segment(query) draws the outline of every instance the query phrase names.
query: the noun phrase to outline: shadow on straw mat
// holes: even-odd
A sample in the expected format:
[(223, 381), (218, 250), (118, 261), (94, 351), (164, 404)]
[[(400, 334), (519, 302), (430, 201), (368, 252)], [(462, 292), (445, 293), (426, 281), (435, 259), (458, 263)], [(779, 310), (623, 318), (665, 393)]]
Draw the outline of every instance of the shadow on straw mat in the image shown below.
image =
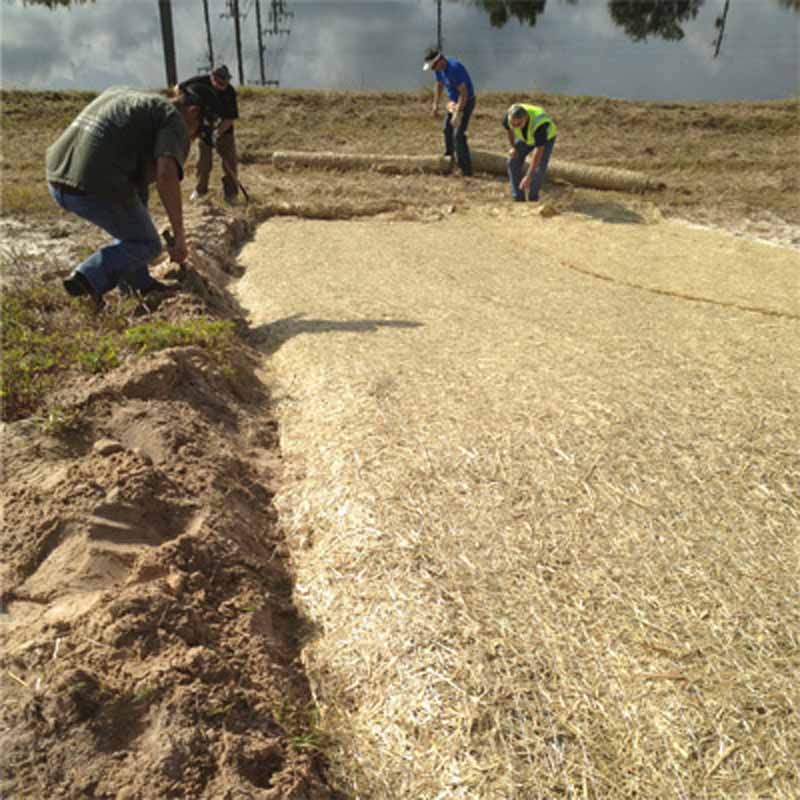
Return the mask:
[(424, 323), (407, 320), (377, 319), (342, 320), (305, 319), (303, 314), (297, 314), (257, 326), (251, 330), (252, 341), (257, 348), (267, 354), (276, 352), (285, 342), (294, 337), (303, 334), (348, 333), (373, 333), (382, 328), (394, 328), (405, 329), (421, 327)]
[(638, 224), (647, 222), (642, 215), (620, 203), (611, 201), (577, 200), (572, 203), (571, 211), (589, 216), (611, 224)]

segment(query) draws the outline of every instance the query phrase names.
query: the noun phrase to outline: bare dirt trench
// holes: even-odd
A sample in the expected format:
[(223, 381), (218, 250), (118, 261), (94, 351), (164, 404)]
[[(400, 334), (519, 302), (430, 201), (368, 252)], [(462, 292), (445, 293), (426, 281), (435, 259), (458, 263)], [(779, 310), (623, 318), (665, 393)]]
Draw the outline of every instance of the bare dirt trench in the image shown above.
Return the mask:
[[(610, 221), (568, 213), (545, 220), (522, 207), (458, 212), (439, 222), (270, 220), (240, 254), (246, 272), (236, 288), (265, 356), (264, 369), (272, 388), (286, 468), (276, 502), (293, 551), (297, 602), (319, 631), (303, 654), (326, 732), (330, 734), (332, 779), (347, 793), (364, 797), (529, 797), (588, 789), (593, 796), (623, 796), (634, 782), (647, 796), (695, 796), (746, 783), (762, 763), (781, 763), (781, 721), (731, 703), (765, 680), (781, 698), (793, 683), (781, 651), (798, 616), (784, 602), (796, 579), (800, 474), (800, 257), (797, 252), (672, 222)], [(645, 685), (646, 676), (703, 667), (702, 705), (679, 679)], [(695, 745), (742, 723), (750, 730), (747, 746)]]

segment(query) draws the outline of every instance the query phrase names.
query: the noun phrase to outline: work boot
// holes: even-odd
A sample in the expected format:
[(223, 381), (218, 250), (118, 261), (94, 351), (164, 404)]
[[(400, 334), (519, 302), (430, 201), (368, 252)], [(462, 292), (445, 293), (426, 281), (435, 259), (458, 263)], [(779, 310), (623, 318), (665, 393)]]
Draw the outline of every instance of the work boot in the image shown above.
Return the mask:
[(73, 297), (87, 296), (93, 301), (96, 311), (100, 311), (104, 305), (103, 296), (96, 292), (87, 278), (81, 272), (75, 271), (61, 282), (66, 292)]
[(141, 295), (147, 295), (154, 292), (166, 292), (173, 291), (178, 288), (176, 285), (167, 284), (154, 278), (152, 281), (147, 287), (141, 291)]

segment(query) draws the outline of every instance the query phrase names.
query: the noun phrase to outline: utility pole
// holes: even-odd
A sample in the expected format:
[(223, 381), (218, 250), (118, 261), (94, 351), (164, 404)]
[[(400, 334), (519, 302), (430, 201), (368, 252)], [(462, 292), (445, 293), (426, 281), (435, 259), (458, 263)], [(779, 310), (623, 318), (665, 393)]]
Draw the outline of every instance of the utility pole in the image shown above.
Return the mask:
[(236, 47), (239, 82), (241, 86), (245, 86), (241, 45), (241, 30), (240, 23), (239, 0), (229, 0), (229, 8), (234, 20), (235, 32), (235, 41)]
[(264, 59), (264, 55), (263, 34), (261, 20), (260, 0), (255, 0), (257, 31), (260, 72), (261, 84), (263, 87), (266, 83)]
[(172, 17), (171, 0), (159, 0), (159, 8), (166, 73), (167, 86), (170, 87), (177, 85), (177, 74)]
[(214, 66), (214, 57), (212, 40), (209, 13), (208, 0), (203, 0), (206, 31), (207, 35), (209, 65), (209, 72)]
[(442, 29), (442, 0), (437, 0), (437, 49), (441, 52), (443, 46)]

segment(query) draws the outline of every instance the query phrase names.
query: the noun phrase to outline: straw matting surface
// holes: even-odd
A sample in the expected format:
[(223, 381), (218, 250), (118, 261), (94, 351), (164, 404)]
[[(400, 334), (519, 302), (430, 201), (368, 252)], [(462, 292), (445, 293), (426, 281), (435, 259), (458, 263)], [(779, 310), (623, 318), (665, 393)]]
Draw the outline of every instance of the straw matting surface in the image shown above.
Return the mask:
[(334, 779), (348, 796), (367, 798), (795, 798), (800, 792), (798, 533), (800, 526), (800, 336), (798, 255), (704, 231), (606, 223), (570, 214), (544, 220), (517, 206), (507, 211), (457, 214), (440, 223), (269, 221), (241, 255), (247, 271), (238, 288), (268, 357), (287, 468), (279, 503), (297, 571), (297, 600), (317, 629), (304, 654), (326, 730)]

